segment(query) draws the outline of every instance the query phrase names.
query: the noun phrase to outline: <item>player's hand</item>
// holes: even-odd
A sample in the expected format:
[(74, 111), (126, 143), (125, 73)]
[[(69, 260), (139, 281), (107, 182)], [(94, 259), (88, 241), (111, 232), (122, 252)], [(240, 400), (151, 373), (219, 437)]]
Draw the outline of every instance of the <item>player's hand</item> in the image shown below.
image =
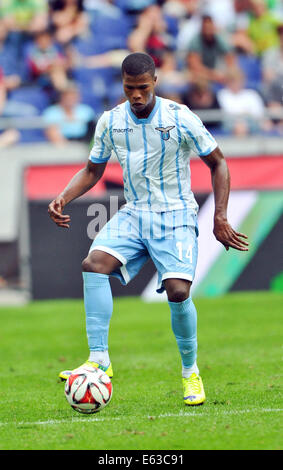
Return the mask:
[(65, 201), (63, 197), (59, 196), (49, 204), (48, 208), (48, 212), (50, 216), (51, 219), (55, 222), (57, 226), (67, 228), (69, 228), (69, 224), (71, 219), (69, 215), (65, 215), (63, 214), (63, 210), (65, 205)]
[(232, 228), (226, 219), (221, 220), (214, 220), (214, 228), (213, 232), (217, 240), (224, 245), (226, 250), (228, 251), (230, 247), (240, 251), (248, 251), (249, 242), (245, 241), (249, 238), (245, 234), (237, 232)]

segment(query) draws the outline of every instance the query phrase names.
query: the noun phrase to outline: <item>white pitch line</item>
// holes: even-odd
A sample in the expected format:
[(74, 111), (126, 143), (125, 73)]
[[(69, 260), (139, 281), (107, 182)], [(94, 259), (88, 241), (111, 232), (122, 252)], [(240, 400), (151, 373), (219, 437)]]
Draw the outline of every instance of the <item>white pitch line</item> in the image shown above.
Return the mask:
[[(217, 413), (195, 412), (188, 412), (182, 411), (178, 414), (174, 413), (167, 413), (155, 416), (148, 416), (147, 419), (154, 419), (186, 417), (197, 417), (210, 416), (246, 414), (251, 413), (274, 413), (283, 412), (283, 409), (275, 409), (269, 408), (259, 409), (253, 408), (255, 409), (229, 410), (222, 410), (221, 412), (217, 411)], [(128, 417), (89, 417), (85, 416), (84, 418), (80, 417), (73, 417), (69, 419), (55, 420), (40, 421), (28, 422), (22, 421), (17, 423), (13, 422), (0, 422), (0, 427), (13, 425), (18, 426), (24, 426), (41, 425), (45, 426), (78, 423), (82, 422), (85, 423), (93, 422), (114, 421), (118, 421)]]

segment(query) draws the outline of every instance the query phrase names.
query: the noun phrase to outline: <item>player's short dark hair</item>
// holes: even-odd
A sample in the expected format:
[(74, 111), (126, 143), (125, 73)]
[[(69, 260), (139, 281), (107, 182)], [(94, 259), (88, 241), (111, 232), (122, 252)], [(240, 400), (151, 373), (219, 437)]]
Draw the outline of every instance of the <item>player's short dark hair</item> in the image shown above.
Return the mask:
[(148, 54), (144, 53), (132, 53), (127, 56), (124, 60), (121, 67), (122, 75), (127, 74), (132, 76), (136, 76), (141, 75), (145, 73), (149, 73), (153, 78), (155, 75), (155, 64), (152, 58)]

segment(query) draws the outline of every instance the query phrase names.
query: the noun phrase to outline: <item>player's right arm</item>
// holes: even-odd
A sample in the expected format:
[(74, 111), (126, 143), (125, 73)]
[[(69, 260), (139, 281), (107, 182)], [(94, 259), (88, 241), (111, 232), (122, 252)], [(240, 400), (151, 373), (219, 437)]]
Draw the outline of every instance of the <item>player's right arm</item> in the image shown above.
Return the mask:
[(48, 210), (51, 219), (60, 227), (69, 228), (70, 216), (63, 214), (63, 209), (68, 203), (84, 194), (92, 188), (99, 181), (103, 174), (108, 161), (111, 155), (112, 147), (112, 143), (109, 135), (108, 124), (108, 114), (106, 111), (97, 122), (94, 139), (94, 144), (90, 153), (89, 160), (85, 167), (77, 173), (76, 173), (62, 193), (54, 200), (50, 204)]
[(69, 228), (70, 216), (62, 213), (64, 208), (68, 203), (84, 194), (92, 188), (101, 178), (104, 172), (107, 162), (101, 163), (93, 163), (90, 159), (85, 167), (85, 168), (76, 173), (62, 193), (55, 198), (49, 205), (48, 212), (52, 220), (60, 227)]

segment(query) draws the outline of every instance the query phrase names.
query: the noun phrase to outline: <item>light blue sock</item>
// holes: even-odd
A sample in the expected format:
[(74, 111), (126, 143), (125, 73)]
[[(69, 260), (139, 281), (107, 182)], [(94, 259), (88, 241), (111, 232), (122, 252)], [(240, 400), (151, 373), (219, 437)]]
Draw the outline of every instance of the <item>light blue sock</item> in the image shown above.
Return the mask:
[(84, 288), (84, 300), (86, 316), (86, 328), (89, 347), (90, 351), (103, 351), (108, 350), (108, 338), (109, 326), (113, 308), (113, 301), (111, 289), (109, 281), (109, 276), (104, 274), (89, 272), (83, 272)]
[(171, 312), (171, 323), (173, 332), (175, 336), (180, 353), (183, 367), (190, 368), (194, 365), (197, 355), (197, 312), (191, 297), (188, 297), (184, 302), (168, 302)]

